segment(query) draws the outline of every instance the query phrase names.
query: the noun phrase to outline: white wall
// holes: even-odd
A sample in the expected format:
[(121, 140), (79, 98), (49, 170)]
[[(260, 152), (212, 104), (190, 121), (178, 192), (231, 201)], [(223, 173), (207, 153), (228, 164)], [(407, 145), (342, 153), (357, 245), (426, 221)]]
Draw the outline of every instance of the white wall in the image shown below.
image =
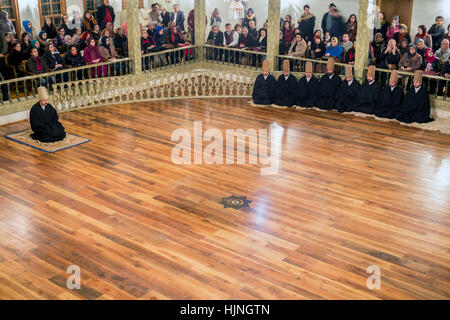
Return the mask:
[(426, 0), (424, 1), (414, 1), (413, 13), (411, 25), (411, 37), (417, 33), (417, 26), (423, 24), (429, 28), (434, 23), (436, 16), (444, 16), (444, 25), (446, 29), (450, 21), (450, 0)]

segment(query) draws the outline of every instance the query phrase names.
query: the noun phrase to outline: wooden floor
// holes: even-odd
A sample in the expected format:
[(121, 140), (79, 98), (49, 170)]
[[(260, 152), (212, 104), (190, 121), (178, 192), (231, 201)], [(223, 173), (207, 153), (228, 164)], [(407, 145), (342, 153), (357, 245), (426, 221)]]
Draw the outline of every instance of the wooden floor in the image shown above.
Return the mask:
[[(258, 109), (247, 104), (247, 99), (188, 99), (86, 109), (61, 114), (60, 118), (68, 132), (92, 139), (89, 143), (53, 154), (47, 154), (5, 139), (3, 135), (28, 128), (27, 121), (0, 127), (0, 298), (9, 299), (450, 299), (450, 136), (389, 123), (330, 112), (307, 110)], [(258, 165), (176, 165), (171, 162), (171, 132), (178, 128), (192, 129), (195, 120), (203, 120), (203, 129), (263, 129), (274, 123), (283, 128), (281, 169), (278, 175), (262, 176)], [(222, 207), (220, 200), (231, 195), (246, 196), (252, 201), (249, 208), (238, 210)], [(81, 267), (82, 290), (66, 289), (67, 268), (70, 264)], [(369, 265), (377, 265), (381, 270), (381, 289), (369, 290), (366, 285)]]

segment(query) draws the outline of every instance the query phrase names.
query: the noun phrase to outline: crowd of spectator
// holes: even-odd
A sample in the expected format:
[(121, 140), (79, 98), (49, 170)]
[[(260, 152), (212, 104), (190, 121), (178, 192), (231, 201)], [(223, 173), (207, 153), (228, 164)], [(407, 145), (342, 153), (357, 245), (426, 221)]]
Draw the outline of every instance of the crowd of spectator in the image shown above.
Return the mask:
[[(2, 79), (9, 79), (30, 74), (34, 74), (109, 61), (128, 56), (127, 23), (114, 30), (115, 12), (108, 0), (104, 0), (102, 5), (96, 9), (95, 15), (89, 11), (84, 12), (78, 24), (70, 21), (67, 14), (62, 14), (60, 26), (55, 26), (50, 17), (46, 17), (39, 32), (28, 19), (22, 22), (22, 35), (16, 35), (14, 27), (5, 12), (0, 12), (0, 63)], [(438, 16), (430, 28), (424, 25), (418, 26), (416, 36), (409, 35), (407, 26), (395, 16), (388, 21), (381, 11), (374, 24), (373, 39), (369, 45), (369, 63), (383, 69), (406, 71), (424, 70), (424, 74), (450, 76), (449, 56), (450, 24), (445, 30), (443, 17)], [(302, 14), (295, 23), (289, 14), (280, 19), (279, 54), (295, 57), (326, 60), (330, 59), (347, 64), (354, 64), (358, 25), (357, 16), (353, 13), (345, 20), (335, 4), (331, 3), (327, 12), (323, 14), (320, 24), (322, 29), (315, 30), (316, 18), (309, 5), (304, 5)], [(219, 10), (215, 8), (211, 14), (209, 22), (210, 30), (207, 39), (208, 44), (222, 47), (243, 49), (252, 53), (232, 52), (216, 48), (208, 51), (208, 58), (239, 63), (250, 63), (254, 66), (261, 65), (265, 57), (255, 52), (267, 52), (267, 21), (258, 26), (257, 14), (253, 8), (249, 8), (241, 21), (233, 26), (229, 22), (223, 25)], [(173, 4), (173, 11), (169, 12), (154, 2), (149, 13), (147, 26), (141, 26), (141, 48), (142, 54), (157, 52), (188, 45), (195, 42), (195, 18), (193, 9), (188, 13), (187, 20), (177, 4)], [(143, 58), (143, 68), (150, 68), (150, 64), (173, 63), (189, 59), (192, 51), (187, 49), (160, 55), (159, 59), (153, 58)], [(90, 68), (90, 76), (102, 76), (112, 71), (119, 72), (123, 71), (125, 65), (118, 63), (110, 69), (106, 66)], [(66, 81), (69, 74), (64, 74), (48, 81)], [(88, 74), (78, 72), (77, 75), (83, 76)], [(321, 72), (320, 66), (314, 71)], [(207, 16), (204, 24), (208, 26)]]

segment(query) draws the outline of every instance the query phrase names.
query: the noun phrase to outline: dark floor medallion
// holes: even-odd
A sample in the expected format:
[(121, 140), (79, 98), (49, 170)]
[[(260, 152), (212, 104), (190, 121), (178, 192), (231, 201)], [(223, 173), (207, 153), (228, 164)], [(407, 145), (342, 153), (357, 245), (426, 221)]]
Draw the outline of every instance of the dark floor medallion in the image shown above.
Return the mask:
[(226, 198), (222, 198), (222, 199), (219, 203), (223, 205), (225, 209), (226, 208), (234, 208), (234, 209), (238, 210), (244, 207), (249, 207), (249, 203), (253, 202), (249, 200), (248, 201), (246, 196), (240, 197), (238, 197), (233, 195), (230, 197)]

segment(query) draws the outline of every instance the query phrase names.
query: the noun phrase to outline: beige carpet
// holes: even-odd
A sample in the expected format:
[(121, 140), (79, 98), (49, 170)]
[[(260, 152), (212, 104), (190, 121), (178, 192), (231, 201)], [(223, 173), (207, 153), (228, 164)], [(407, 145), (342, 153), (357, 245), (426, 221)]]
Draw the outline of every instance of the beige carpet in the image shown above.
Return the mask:
[[(419, 128), (425, 130), (438, 131), (443, 134), (450, 135), (450, 118), (444, 119), (437, 119), (431, 122), (427, 123), (415, 123), (409, 124), (400, 122), (396, 119), (392, 119), (380, 118), (373, 115), (357, 112), (349, 112), (343, 114), (351, 114), (360, 117), (369, 118), (367, 117), (373, 118), (379, 121), (388, 122), (396, 122), (402, 125), (406, 126)], [(289, 107), (281, 107), (273, 104), (269, 106), (263, 105), (255, 105), (251, 99), (248, 103), (253, 106), (263, 108), (265, 107), (268, 108), (272, 107), (280, 109), (286, 109)], [(315, 107), (313, 108), (306, 108), (294, 105), (292, 109), (303, 109), (314, 110), (322, 112), (326, 112), (327, 111)]]
[(49, 153), (53, 153), (59, 151), (79, 145), (90, 141), (91, 140), (69, 133), (67, 133), (65, 138), (61, 141), (56, 142), (52, 143), (44, 143), (37, 140), (32, 139), (30, 135), (33, 132), (30, 130), (25, 130), (17, 133), (6, 135), (6, 139), (7, 138), (18, 143), (26, 145), (38, 150), (40, 150)]

